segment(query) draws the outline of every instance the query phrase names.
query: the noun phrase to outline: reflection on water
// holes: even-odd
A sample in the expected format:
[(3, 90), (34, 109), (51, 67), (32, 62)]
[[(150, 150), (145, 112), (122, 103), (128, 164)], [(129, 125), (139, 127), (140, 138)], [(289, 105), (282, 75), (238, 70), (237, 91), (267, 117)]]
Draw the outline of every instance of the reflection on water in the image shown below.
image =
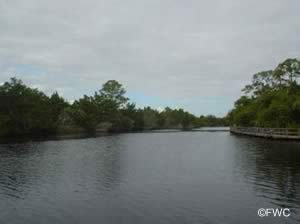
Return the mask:
[(262, 139), (257, 139), (242, 137), (236, 140), (235, 145), (237, 156), (235, 159), (236, 164), (238, 164), (241, 172), (244, 172), (245, 178), (251, 184), (253, 184), (255, 189), (260, 197), (265, 198), (276, 207), (293, 208), (293, 212), (296, 213), (300, 207), (300, 197), (299, 193), (300, 189), (300, 142), (273, 141)]
[[(275, 141), (253, 138), (235, 136), (225, 132), (172, 132), (168, 133), (140, 133), (71, 140), (0, 144), (0, 223), (173, 223), (298, 223), (300, 213), (300, 143)], [(290, 218), (258, 218), (257, 211), (260, 207), (265, 208), (290, 207), (293, 213)]]

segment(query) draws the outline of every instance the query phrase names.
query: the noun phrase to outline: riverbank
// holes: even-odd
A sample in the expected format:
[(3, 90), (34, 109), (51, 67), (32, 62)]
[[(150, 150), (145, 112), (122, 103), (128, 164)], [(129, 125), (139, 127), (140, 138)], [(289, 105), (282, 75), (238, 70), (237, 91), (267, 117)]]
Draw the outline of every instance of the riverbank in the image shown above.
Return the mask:
[(300, 129), (280, 128), (266, 128), (248, 127), (230, 127), (230, 132), (234, 134), (244, 135), (264, 138), (271, 139), (290, 140), (299, 140), (300, 142)]
[(99, 129), (95, 132), (91, 133), (87, 132), (83, 129), (79, 128), (73, 128), (69, 127), (64, 129), (60, 128), (56, 133), (45, 135), (41, 134), (29, 135), (5, 136), (0, 136), (0, 144), (7, 143), (23, 142), (32, 141), (56, 140), (75, 139), (106, 136), (118, 134), (133, 133), (162, 133), (187, 132), (229, 132), (229, 127), (206, 127), (186, 129), (167, 128), (153, 129), (134, 130), (128, 131), (120, 131), (118, 132), (114, 131), (110, 131), (106, 129)]

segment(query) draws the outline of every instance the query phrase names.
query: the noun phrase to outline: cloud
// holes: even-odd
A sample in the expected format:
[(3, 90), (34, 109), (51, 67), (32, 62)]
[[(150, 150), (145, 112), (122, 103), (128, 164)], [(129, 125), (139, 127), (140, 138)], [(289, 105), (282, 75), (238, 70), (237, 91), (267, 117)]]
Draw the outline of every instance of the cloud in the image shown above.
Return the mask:
[(89, 94), (100, 88), (102, 83), (109, 79), (116, 79), (123, 83), (128, 90), (145, 95), (161, 98), (156, 106), (162, 106), (161, 99), (172, 99), (176, 105), (182, 105), (192, 112), (199, 113), (225, 114), (232, 106), (233, 100), (239, 97), (241, 88), (250, 80), (253, 73), (272, 68), (287, 57), (299, 57), (300, 45), (298, 39), (300, 33), (299, 24), (300, 16), (298, 12), (300, 2), (290, 0), (264, 1), (253, 0), (241, 1), (230, 0), (226, 1), (220, 0), (205, 1), (197, 0), (180, 1), (176, 0), (113, 0), (109, 1), (93, 0), (76, 1), (66, 0), (39, 1), (35, 0), (6, 0), (0, 2), (0, 82), (6, 81), (11, 75), (17, 75), (31, 85), (42, 86), (50, 91), (56, 89), (67, 98), (71, 100), (85, 94)]

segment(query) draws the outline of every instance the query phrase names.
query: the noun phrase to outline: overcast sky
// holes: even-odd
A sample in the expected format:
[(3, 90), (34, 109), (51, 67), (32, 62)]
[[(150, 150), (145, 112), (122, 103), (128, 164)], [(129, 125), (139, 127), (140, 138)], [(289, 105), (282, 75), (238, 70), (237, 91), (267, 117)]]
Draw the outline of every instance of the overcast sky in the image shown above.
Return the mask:
[(21, 78), (24, 82), (49, 93), (56, 90), (69, 100), (73, 100), (85, 94), (93, 94), (106, 80), (115, 79), (119, 81), (126, 87), (129, 97), (140, 106), (148, 105), (158, 108), (167, 106), (184, 108), (198, 115), (203, 114), (224, 115), (231, 109), (235, 100), (240, 96), (242, 87), (249, 82), (255, 72), (274, 68), (278, 63), (289, 57), (300, 57), (300, 1), (296, 0), (138, 0), (47, 0), (0, 0), (0, 84), (13, 76)]

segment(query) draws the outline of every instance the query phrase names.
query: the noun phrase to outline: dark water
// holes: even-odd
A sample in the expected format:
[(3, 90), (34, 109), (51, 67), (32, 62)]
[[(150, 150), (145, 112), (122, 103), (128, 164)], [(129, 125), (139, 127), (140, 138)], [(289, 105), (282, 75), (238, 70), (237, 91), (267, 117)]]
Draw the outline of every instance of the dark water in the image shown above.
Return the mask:
[[(177, 132), (173, 133), (140, 133), (71, 140), (49, 141), (0, 145), (0, 223), (41, 224), (71, 223), (108, 223), (148, 224), (167, 223), (174, 224), (195, 223), (298, 223), (300, 219), (300, 143), (273, 141), (261, 139), (234, 136), (224, 132)], [(288, 218), (257, 217), (258, 208), (281, 208), (291, 208), (293, 214)]]

